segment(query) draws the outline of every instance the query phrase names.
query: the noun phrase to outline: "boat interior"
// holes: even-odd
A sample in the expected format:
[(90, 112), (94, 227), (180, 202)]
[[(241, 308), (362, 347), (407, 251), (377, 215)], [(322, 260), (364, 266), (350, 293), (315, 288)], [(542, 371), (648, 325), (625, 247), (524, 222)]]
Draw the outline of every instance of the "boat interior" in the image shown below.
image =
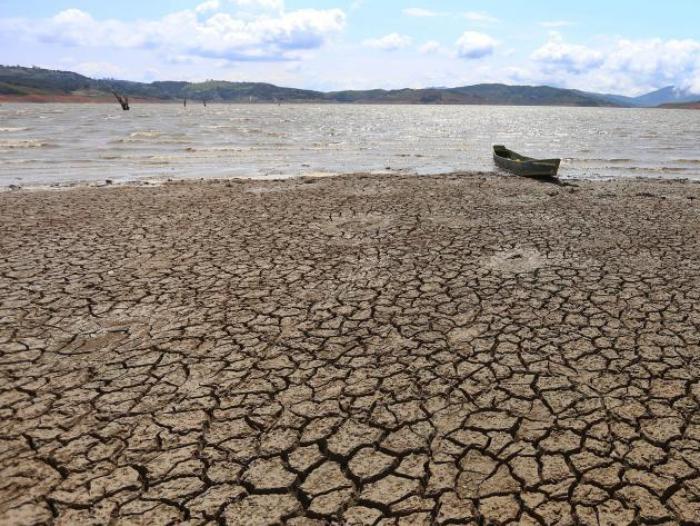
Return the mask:
[(498, 156), (509, 159), (515, 161), (519, 161), (532, 160), (529, 158), (521, 155), (506, 148), (505, 146), (495, 145), (494, 147), (494, 151)]

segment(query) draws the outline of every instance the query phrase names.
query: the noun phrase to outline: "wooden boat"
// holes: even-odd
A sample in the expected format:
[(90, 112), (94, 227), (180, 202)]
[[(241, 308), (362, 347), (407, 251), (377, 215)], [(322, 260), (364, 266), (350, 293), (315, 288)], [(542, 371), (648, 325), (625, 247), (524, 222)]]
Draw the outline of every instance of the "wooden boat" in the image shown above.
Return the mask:
[(541, 160), (523, 156), (501, 145), (496, 145), (493, 147), (494, 153), (494, 160), (497, 166), (520, 176), (538, 178), (552, 178), (557, 176), (558, 170), (560, 165), (561, 159), (545, 159)]

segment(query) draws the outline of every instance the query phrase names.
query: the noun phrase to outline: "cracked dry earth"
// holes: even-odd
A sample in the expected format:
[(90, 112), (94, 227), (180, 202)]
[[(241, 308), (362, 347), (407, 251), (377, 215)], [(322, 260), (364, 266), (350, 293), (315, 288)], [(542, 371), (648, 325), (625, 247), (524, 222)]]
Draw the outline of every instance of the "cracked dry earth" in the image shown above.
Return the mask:
[(680, 181), (580, 182), (570, 188), (483, 173), (428, 177), (349, 176), (316, 180), (175, 183), (157, 187), (82, 188), (57, 192), (17, 192), (0, 194), (0, 524), (224, 524), (233, 525), (558, 524), (700, 524), (700, 185)]

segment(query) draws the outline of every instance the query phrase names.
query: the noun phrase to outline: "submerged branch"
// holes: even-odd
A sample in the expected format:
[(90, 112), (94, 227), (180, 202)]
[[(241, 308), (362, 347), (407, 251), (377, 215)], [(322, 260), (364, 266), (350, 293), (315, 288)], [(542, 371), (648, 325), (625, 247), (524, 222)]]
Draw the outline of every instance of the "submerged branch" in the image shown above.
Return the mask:
[(129, 111), (130, 109), (128, 96), (123, 96), (116, 92), (117, 91), (112, 91), (113, 94), (118, 101), (124, 111)]

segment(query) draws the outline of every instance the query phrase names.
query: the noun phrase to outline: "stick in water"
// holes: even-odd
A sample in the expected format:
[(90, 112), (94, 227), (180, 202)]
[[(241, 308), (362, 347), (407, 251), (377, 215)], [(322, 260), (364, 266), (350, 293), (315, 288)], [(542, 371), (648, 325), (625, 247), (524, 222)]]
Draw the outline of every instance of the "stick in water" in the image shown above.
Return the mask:
[(118, 93), (115, 91), (112, 92), (118, 101), (124, 111), (130, 111), (128, 96), (123, 96)]

